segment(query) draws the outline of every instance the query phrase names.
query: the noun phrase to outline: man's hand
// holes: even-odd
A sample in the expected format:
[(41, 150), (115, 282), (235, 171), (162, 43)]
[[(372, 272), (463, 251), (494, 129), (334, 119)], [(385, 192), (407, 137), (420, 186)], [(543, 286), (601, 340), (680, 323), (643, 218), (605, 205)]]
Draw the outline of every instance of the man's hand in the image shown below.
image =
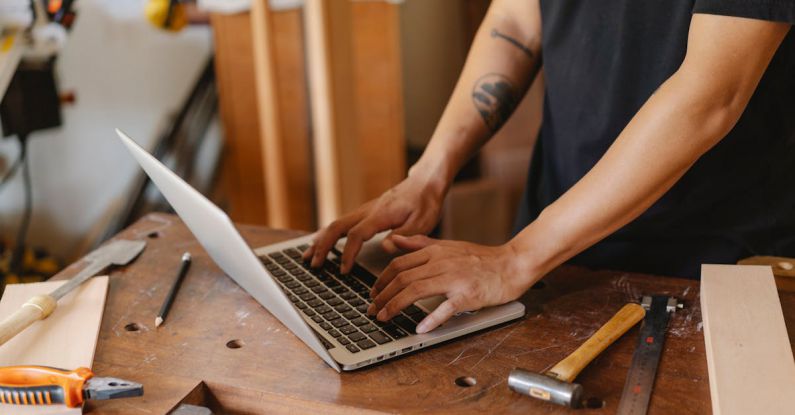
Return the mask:
[(384, 271), (374, 285), (371, 295), (374, 299), (368, 313), (377, 315), (378, 320), (386, 321), (397, 315), (400, 311), (418, 300), (438, 295), (445, 295), (448, 299), (441, 304), (418, 325), (416, 333), (425, 333), (445, 322), (457, 313), (476, 310), (484, 307), (506, 303), (521, 296), (541, 275), (533, 277), (519, 270), (518, 256), (509, 244), (493, 247), (458, 241), (441, 241), (419, 235), (411, 237), (394, 236), (393, 240), (397, 247), (409, 253), (394, 259)]
[(313, 267), (321, 266), (331, 248), (343, 235), (348, 237), (342, 256), (341, 273), (350, 272), (354, 261), (363, 243), (382, 231), (392, 229), (391, 234), (381, 243), (387, 252), (393, 253), (397, 250), (392, 242), (392, 235), (403, 235), (426, 234), (430, 232), (439, 220), (442, 204), (446, 190), (446, 184), (437, 184), (415, 175), (409, 177), (376, 199), (365, 204), (319, 231), (315, 236), (313, 245), (303, 255), (304, 260), (310, 260)]

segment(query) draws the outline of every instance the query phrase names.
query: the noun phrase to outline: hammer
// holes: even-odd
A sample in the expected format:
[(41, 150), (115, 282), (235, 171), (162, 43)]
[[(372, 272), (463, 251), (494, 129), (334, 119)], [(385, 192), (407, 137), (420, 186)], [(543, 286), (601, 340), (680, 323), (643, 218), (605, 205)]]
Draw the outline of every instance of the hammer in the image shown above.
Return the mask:
[(572, 382), (576, 377), (592, 360), (617, 339), (637, 323), (645, 317), (645, 310), (640, 304), (628, 303), (621, 308), (617, 313), (584, 343), (571, 354), (544, 373), (540, 374), (517, 368), (511, 371), (508, 381), (509, 388), (517, 392), (539, 399), (574, 408), (580, 408), (582, 399), (583, 389), (581, 385)]

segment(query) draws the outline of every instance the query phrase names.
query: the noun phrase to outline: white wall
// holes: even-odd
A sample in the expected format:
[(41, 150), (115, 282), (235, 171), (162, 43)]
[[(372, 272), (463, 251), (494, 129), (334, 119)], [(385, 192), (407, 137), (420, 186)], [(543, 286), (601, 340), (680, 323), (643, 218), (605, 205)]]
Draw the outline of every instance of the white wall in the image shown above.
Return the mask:
[[(64, 258), (72, 257), (94, 224), (104, 216), (113, 202), (124, 195), (138, 169), (116, 138), (113, 129), (119, 127), (148, 147), (185, 98), (211, 53), (211, 35), (208, 27), (189, 28), (177, 34), (162, 32), (150, 26), (143, 18), (143, 0), (80, 0), (77, 20), (65, 50), (61, 53), (58, 64), (59, 83), (62, 91), (73, 90), (77, 97), (77, 104), (64, 108), (64, 125), (60, 128), (32, 134), (30, 142), (30, 156), (34, 193), (34, 213), (29, 242), (46, 248)], [(23, 204), (22, 176), (18, 174), (0, 194), (0, 232), (7, 241), (14, 238)], [(15, 140), (0, 141), (0, 155), (9, 165), (18, 152)]]

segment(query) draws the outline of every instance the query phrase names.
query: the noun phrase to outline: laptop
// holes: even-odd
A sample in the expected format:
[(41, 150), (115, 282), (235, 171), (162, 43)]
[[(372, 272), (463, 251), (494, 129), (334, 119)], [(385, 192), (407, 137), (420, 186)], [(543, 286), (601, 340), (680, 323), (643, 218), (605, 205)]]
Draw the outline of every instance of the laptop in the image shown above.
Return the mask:
[(257, 248), (252, 250), (223, 211), (184, 181), (117, 128), (117, 135), (217, 265), (332, 368), (339, 372), (358, 369), (522, 317), (526, 311), (523, 304), (516, 302), (460, 314), (428, 333), (416, 334), (416, 324), (443, 302), (445, 297), (434, 297), (418, 301), (388, 322), (381, 322), (365, 313), (370, 302), (369, 290), (391, 258), (378, 246), (384, 232), (365, 244), (351, 273), (342, 276), (339, 271), (340, 248), (345, 242), (339, 242), (322, 267), (314, 270), (302, 261), (301, 255), (311, 242), (311, 235)]

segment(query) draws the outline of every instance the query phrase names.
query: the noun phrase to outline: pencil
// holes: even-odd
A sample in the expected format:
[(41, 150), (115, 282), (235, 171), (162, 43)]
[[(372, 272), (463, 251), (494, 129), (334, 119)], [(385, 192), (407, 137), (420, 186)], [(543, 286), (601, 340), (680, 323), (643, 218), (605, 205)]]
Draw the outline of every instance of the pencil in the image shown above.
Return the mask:
[(155, 320), (155, 326), (158, 327), (163, 323), (170, 309), (174, 299), (183, 279), (187, 272), (191, 263), (191, 255), (186, 251), (182, 256), (181, 261), (181, 265), (179, 269), (178, 274), (163, 304), (162, 305), (159, 313)]

